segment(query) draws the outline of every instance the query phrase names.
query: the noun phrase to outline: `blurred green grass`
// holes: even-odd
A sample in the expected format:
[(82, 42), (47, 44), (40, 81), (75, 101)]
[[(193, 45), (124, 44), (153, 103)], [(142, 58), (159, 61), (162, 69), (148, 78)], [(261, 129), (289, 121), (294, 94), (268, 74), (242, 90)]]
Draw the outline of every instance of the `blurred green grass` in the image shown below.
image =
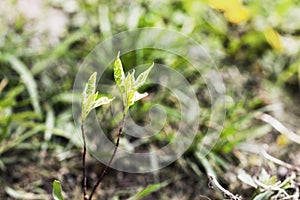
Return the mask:
[[(250, 142), (267, 143), (274, 148), (273, 153), (284, 159), (291, 146), (281, 146), (276, 143), (277, 135), (269, 125), (258, 120), (255, 116), (260, 112), (269, 112), (299, 134), (300, 127), (297, 122), (299, 117), (300, 65), (300, 4), (297, 0), (271, 1), (242, 1), (243, 6), (250, 12), (247, 20), (237, 24), (231, 22), (222, 11), (211, 7), (213, 1), (200, 0), (139, 1), (100, 1), (96, 0), (84, 1), (66, 1), (54, 0), (40, 1), (32, 0), (26, 5), (21, 1), (8, 0), (0, 2), (0, 142), (1, 184), (21, 190), (25, 190), (18, 181), (10, 180), (4, 175), (10, 167), (15, 166), (19, 161), (18, 152), (23, 151), (27, 152), (24, 163), (37, 159), (40, 163), (48, 156), (57, 158), (61, 163), (53, 165), (53, 169), (47, 169), (49, 174), (42, 176), (45, 180), (60, 176), (59, 169), (68, 168), (67, 160), (79, 151), (81, 143), (75, 140), (72, 134), (76, 134), (72, 114), (71, 99), (73, 83), (80, 64), (92, 49), (100, 42), (119, 32), (144, 27), (155, 27), (168, 28), (183, 33), (199, 42), (206, 49), (218, 66), (226, 85), (226, 110), (227, 114), (222, 133), (215, 147), (206, 159), (218, 176), (223, 176), (233, 167), (238, 169), (244, 161), (244, 152), (237, 147), (241, 144)], [(185, 61), (175, 56), (145, 50), (141, 52), (124, 55), (124, 66), (137, 66), (142, 59), (149, 60), (154, 58), (159, 62), (172, 66), (188, 79), (196, 92), (203, 113), (197, 137), (179, 164), (184, 171), (194, 171), (198, 168), (203, 174), (194, 172), (192, 179), (198, 176), (205, 176), (207, 163), (203, 163), (197, 156), (204, 132), (209, 128), (210, 104), (209, 94), (206, 93), (205, 84)], [(178, 118), (177, 102), (171, 98), (168, 92), (149, 86), (156, 101), (162, 102), (167, 109), (168, 120), (162, 134), (148, 140), (142, 141), (142, 145), (154, 144), (154, 149), (172, 140), (172, 134), (176, 129)], [(147, 119), (147, 114), (152, 105), (148, 102), (137, 104), (131, 111), (136, 119)], [(99, 109), (99, 118), (108, 131), (116, 127), (110, 117), (102, 114)], [(35, 194), (50, 194), (46, 182), (35, 187)], [(225, 182), (229, 188), (237, 189), (237, 183), (227, 178)], [(8, 194), (3, 191), (0, 195), (0, 199), (6, 199)], [(273, 108), (278, 104), (283, 105), (283, 109)], [(107, 80), (111, 80), (111, 73), (107, 73)], [(273, 30), (272, 34), (266, 34), (266, 30)], [(245, 168), (253, 168), (250, 162)], [(167, 185), (165, 189), (171, 189), (172, 185)], [(36, 171), (43, 165), (36, 165)], [(236, 177), (239, 170), (233, 170)], [(74, 188), (76, 184), (74, 180), (71, 184)], [(295, 162), (289, 157), (288, 162)], [(126, 195), (134, 195), (134, 192)]]

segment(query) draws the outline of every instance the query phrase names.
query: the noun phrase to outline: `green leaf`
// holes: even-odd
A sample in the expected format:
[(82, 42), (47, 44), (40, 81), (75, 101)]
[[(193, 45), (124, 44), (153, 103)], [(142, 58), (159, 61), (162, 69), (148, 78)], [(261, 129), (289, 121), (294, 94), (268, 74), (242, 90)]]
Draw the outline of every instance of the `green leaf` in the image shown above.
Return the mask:
[(40, 133), (41, 131), (45, 130), (44, 126), (43, 125), (35, 124), (34, 128), (30, 129), (26, 132), (22, 133), (23, 134), (11, 140), (8, 140), (6, 144), (0, 146), (0, 155), (5, 152), (12, 148), (13, 148), (17, 146), (24, 141), (29, 138), (36, 134)]
[(125, 76), (120, 58), (119, 57), (119, 51), (116, 60), (114, 64), (114, 78), (117, 86), (122, 94), (122, 98), (124, 107), (124, 112), (126, 113), (131, 105), (133, 105), (135, 101), (137, 101), (148, 95), (147, 93), (140, 94), (137, 90), (140, 87), (145, 83), (148, 76), (150, 72), (154, 65), (154, 63), (145, 71), (140, 74), (136, 80), (135, 79), (134, 74), (135, 76), (135, 70), (133, 70), (130, 74), (129, 72), (125, 78)]
[(22, 85), (20, 86), (18, 86), (9, 90), (7, 94), (5, 95), (4, 99), (9, 99), (11, 100), (16, 98), (14, 97), (17, 97), (20, 93), (24, 91), (24, 86)]
[(125, 99), (124, 106), (127, 110), (129, 107), (129, 106), (133, 105), (134, 101), (134, 96), (135, 92), (134, 87), (134, 76), (133, 78), (132, 74), (128, 74), (124, 81), (125, 95), (126, 96)]
[(90, 77), (86, 85), (85, 86), (82, 96), (82, 104), (85, 104), (87, 100), (90, 96), (91, 95), (95, 93), (95, 89), (96, 81), (97, 72), (94, 72)]
[(271, 177), (264, 168), (263, 168), (260, 173), (259, 176), (259, 181), (264, 183), (268, 182), (268, 181)]
[(238, 175), (238, 178), (243, 182), (255, 188), (257, 188), (257, 185), (256, 184), (250, 175), (246, 173), (242, 173)]
[(98, 93), (94, 94), (91, 94), (87, 99), (85, 103), (85, 104), (82, 105), (82, 119), (84, 122), (86, 118), (92, 109), (95, 108), (94, 106), (96, 98), (97, 98), (98, 94)]
[(168, 182), (164, 181), (165, 182), (154, 184), (152, 184), (148, 186), (139, 192), (137, 194), (130, 198), (130, 200), (136, 200), (141, 199), (141, 198), (146, 196), (153, 192), (154, 192), (168, 185)]
[(93, 107), (94, 108), (98, 107), (102, 105), (108, 104), (115, 98), (110, 99), (107, 97), (101, 97), (96, 100), (95, 101)]
[(262, 193), (261, 193), (256, 196), (255, 197), (253, 200), (264, 200), (268, 199), (272, 196), (274, 192), (272, 191), (266, 191)]
[(102, 105), (110, 103), (113, 99), (110, 99), (106, 97), (101, 97), (100, 99), (97, 91), (95, 94), (96, 84), (96, 78), (97, 74), (95, 71), (90, 77), (86, 85), (82, 94), (82, 113), (81, 115), (82, 121), (85, 121), (87, 117), (91, 110)]
[(123, 87), (123, 82), (125, 78), (125, 73), (124, 75), (123, 67), (121, 61), (119, 57), (120, 56), (120, 52), (118, 52), (118, 54), (114, 64), (114, 78), (118, 88), (119, 88), (121, 92), (124, 92), (123, 88), (122, 85)]
[(55, 200), (64, 200), (63, 196), (62, 195), (62, 187), (59, 181), (55, 180), (54, 179), (52, 186), (53, 187), (52, 190), (52, 195), (54, 199)]
[(35, 112), (40, 115), (41, 115), (41, 110), (39, 101), (39, 97), (37, 87), (38, 89), (37, 84), (33, 76), (30, 71), (22, 61), (15, 57), (11, 55), (9, 55), (8, 54), (7, 59), (11, 65), (12, 68), (19, 74), (27, 89), (30, 96), (31, 102)]
[(145, 71), (138, 76), (135, 82), (135, 88), (137, 89), (143, 85), (145, 83), (148, 76), (151, 70), (154, 66), (154, 63), (152, 63), (152, 65)]
[(130, 91), (134, 90), (134, 83), (135, 81), (133, 76), (131, 76), (133, 75), (129, 73), (126, 78), (125, 77), (124, 84), (125, 90)]

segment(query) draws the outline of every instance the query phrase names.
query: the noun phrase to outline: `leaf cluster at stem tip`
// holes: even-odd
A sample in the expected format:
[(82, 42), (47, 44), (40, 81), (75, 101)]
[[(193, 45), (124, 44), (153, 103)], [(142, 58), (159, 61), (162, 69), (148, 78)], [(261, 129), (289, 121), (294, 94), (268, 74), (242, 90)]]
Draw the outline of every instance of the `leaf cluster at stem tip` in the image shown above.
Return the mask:
[[(139, 87), (145, 84), (147, 78), (150, 72), (154, 65), (154, 63), (146, 70), (143, 72), (135, 79), (134, 75), (135, 71), (134, 70), (126, 76), (125, 75), (120, 57), (120, 52), (118, 52), (117, 57), (114, 63), (114, 78), (117, 86), (122, 95), (122, 99), (124, 107), (124, 113), (128, 112), (129, 107), (133, 105), (137, 101), (147, 96), (149, 93), (142, 93), (142, 94), (137, 91)], [(90, 77), (88, 81), (85, 86), (84, 90), (82, 94), (82, 112), (81, 117), (83, 122), (84, 122), (92, 109), (99, 107), (102, 105), (108, 104), (115, 98), (109, 98), (103, 95), (99, 95), (96, 91), (96, 80), (97, 72), (94, 72)]]
[(124, 107), (124, 113), (126, 113), (131, 105), (132, 105), (137, 101), (143, 98), (149, 94), (147, 93), (142, 93), (142, 94), (137, 91), (139, 87), (141, 87), (145, 83), (148, 76), (150, 72), (154, 65), (154, 62), (146, 71), (142, 72), (135, 80), (134, 73), (135, 75), (135, 70), (134, 70), (126, 76), (125, 75), (123, 68), (122, 63), (119, 57), (120, 57), (120, 52), (118, 52), (118, 54), (114, 64), (114, 78), (118, 88), (122, 95), (122, 99)]
[(82, 94), (82, 113), (81, 118), (82, 116), (82, 121), (83, 123), (86, 119), (91, 110), (105, 104), (109, 104), (114, 98), (111, 98), (111, 99), (107, 97), (102, 95), (100, 96), (96, 90), (96, 80), (97, 72), (94, 72), (90, 77), (88, 81), (85, 86), (84, 90)]

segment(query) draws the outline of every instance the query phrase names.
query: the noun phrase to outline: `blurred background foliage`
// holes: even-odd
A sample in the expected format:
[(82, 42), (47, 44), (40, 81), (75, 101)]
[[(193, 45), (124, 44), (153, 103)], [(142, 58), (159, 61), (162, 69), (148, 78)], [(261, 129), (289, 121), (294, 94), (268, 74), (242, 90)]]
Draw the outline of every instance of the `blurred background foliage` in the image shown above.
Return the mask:
[[(81, 192), (80, 152), (81, 142), (76, 140), (72, 112), (72, 88), (77, 71), (81, 62), (97, 44), (119, 32), (144, 27), (156, 27), (167, 28), (181, 32), (199, 42), (208, 52), (216, 63), (226, 85), (226, 118), (221, 135), (211, 153), (205, 159), (199, 158), (199, 151), (204, 132), (208, 129), (210, 117), (210, 100), (205, 88), (205, 84), (188, 64), (176, 57), (163, 53), (144, 50), (142, 54), (125, 55), (121, 58), (125, 66), (137, 66), (142, 56), (173, 67), (188, 79), (196, 92), (203, 113), (198, 135), (184, 156), (170, 166), (158, 172), (143, 175), (129, 174), (113, 171), (107, 176), (98, 193), (98, 199), (123, 199), (140, 197), (137, 193), (144, 188), (150, 188), (143, 199), (205, 199), (204, 195), (212, 199), (223, 199), (223, 194), (218, 189), (208, 190), (206, 173), (213, 172), (225, 188), (248, 199), (299, 199), (299, 184), (300, 84), (300, 3), (296, 0), (231, 0), (227, 1), (215, 0), (170, 0), (166, 1), (150, 0), (142, 1), (64, 0), (5, 0), (0, 2), (0, 182), (0, 199), (50, 199), (52, 179), (62, 180), (66, 198), (79, 199)], [(163, 130), (164, 134), (159, 134), (150, 140), (143, 140), (140, 145), (147, 145), (155, 149), (169, 142), (178, 122), (178, 101), (167, 91), (152, 86), (144, 89), (150, 92), (152, 100), (163, 103), (168, 115), (168, 120)], [(131, 110), (134, 119), (141, 123), (147, 123), (147, 113), (152, 106), (151, 101), (143, 101), (136, 104)], [(102, 125), (111, 131), (117, 127), (111, 117), (103, 114), (108, 108), (100, 108), (98, 115)], [(90, 157), (88, 161), (90, 184), (95, 180), (102, 166)], [(129, 148), (136, 148), (126, 136), (122, 143)], [(111, 79), (109, 72), (106, 79)], [(144, 120), (139, 121), (142, 115)]]

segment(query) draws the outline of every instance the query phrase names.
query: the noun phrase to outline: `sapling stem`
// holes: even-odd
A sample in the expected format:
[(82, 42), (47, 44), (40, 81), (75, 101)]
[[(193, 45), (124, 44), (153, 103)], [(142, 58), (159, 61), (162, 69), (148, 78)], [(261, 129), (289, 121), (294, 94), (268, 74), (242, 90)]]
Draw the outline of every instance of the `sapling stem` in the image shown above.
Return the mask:
[(110, 167), (113, 160), (116, 154), (120, 141), (121, 136), (123, 132), (125, 124), (125, 120), (126, 114), (124, 113), (118, 130), (117, 139), (115, 147), (112, 155), (110, 159), (108, 164), (105, 167), (101, 174), (101, 175), (98, 180), (94, 186), (90, 195), (88, 199), (88, 200), (92, 200), (92, 197), (96, 190), (99, 185), (103, 179), (104, 177), (107, 173), (109, 167)]
[(83, 146), (82, 164), (83, 165), (82, 169), (83, 177), (83, 198), (84, 200), (88, 200), (87, 191), (87, 186), (86, 181), (87, 183), (86, 172), (86, 162), (85, 164), (86, 158), (86, 142), (84, 128), (84, 124), (82, 121), (81, 128), (82, 136), (84, 145)]

